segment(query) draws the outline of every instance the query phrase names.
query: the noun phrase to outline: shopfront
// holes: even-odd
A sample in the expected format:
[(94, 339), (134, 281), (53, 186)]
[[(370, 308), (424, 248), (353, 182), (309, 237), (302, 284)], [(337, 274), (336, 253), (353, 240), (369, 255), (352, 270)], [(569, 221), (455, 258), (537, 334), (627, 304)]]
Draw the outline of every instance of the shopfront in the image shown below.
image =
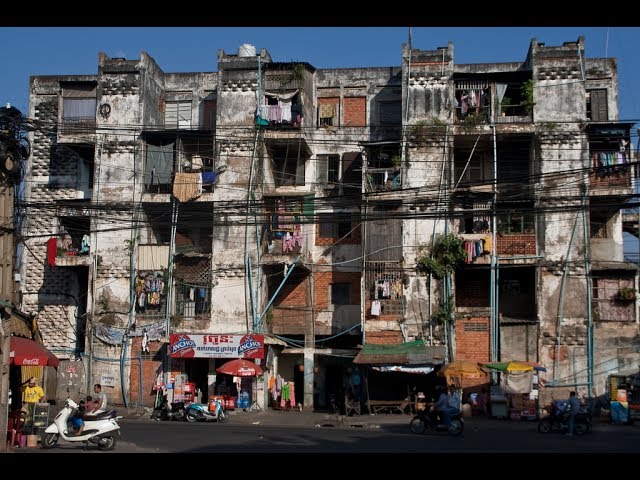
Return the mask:
[(233, 359), (247, 359), (258, 366), (264, 359), (264, 336), (255, 334), (203, 334), (179, 333), (170, 335), (168, 371), (164, 373), (165, 381), (164, 386), (171, 401), (193, 401), (201, 403), (209, 403), (210, 398), (214, 396), (223, 397), (225, 408), (231, 409), (236, 407), (245, 408), (257, 401), (258, 382), (262, 382), (262, 377), (257, 375), (247, 375), (241, 372), (237, 375), (219, 373), (215, 371)]

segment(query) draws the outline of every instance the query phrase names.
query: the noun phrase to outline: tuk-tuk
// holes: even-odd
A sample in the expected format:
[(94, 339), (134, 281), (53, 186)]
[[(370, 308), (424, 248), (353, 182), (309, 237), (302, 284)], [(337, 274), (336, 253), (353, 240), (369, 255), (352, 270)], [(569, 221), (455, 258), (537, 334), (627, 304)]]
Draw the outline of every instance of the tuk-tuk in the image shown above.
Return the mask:
[(636, 420), (640, 420), (640, 370), (634, 371), (627, 371), (615, 373), (609, 375), (608, 384), (609, 399), (611, 406), (611, 419), (613, 423), (624, 423), (631, 424)]

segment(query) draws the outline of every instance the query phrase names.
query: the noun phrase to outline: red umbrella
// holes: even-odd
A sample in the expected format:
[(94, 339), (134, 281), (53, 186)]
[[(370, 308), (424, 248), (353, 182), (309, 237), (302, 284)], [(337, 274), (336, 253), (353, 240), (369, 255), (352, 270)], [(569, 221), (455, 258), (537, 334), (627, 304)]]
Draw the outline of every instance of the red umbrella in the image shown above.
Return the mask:
[(253, 376), (260, 375), (264, 372), (260, 367), (253, 362), (245, 359), (236, 359), (226, 363), (220, 367), (215, 371), (222, 374), (226, 374), (234, 376)]
[(59, 359), (41, 344), (26, 338), (11, 336), (10, 341), (10, 364), (20, 366), (24, 365), (57, 367), (59, 363)]

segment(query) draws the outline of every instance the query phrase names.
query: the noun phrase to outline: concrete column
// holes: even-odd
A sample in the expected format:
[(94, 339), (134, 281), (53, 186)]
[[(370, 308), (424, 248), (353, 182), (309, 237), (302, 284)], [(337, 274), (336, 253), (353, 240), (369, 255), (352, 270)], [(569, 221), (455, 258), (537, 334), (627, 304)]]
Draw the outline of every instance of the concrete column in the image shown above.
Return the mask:
[(304, 411), (313, 411), (314, 405), (314, 366), (315, 348), (303, 348), (304, 362)]

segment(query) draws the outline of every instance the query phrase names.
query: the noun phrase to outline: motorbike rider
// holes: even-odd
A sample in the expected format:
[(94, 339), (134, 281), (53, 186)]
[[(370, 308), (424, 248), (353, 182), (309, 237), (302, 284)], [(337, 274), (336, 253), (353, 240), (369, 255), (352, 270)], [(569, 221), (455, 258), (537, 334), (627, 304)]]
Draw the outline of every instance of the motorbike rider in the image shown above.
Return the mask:
[(460, 413), (460, 409), (454, 406), (454, 404), (459, 404), (459, 398), (450, 391), (448, 394), (445, 387), (441, 385), (436, 388), (440, 393), (437, 401), (435, 405), (435, 409), (440, 416), (442, 422), (446, 427), (450, 427), (451, 423), (451, 417), (456, 414)]
[[(101, 391), (101, 384), (94, 384), (94, 392), (96, 395), (96, 405), (91, 411), (87, 411), (85, 415), (89, 415), (93, 416), (106, 411), (107, 403), (107, 399), (106, 394)], [(85, 425), (84, 421), (75, 435), (81, 436)]]

